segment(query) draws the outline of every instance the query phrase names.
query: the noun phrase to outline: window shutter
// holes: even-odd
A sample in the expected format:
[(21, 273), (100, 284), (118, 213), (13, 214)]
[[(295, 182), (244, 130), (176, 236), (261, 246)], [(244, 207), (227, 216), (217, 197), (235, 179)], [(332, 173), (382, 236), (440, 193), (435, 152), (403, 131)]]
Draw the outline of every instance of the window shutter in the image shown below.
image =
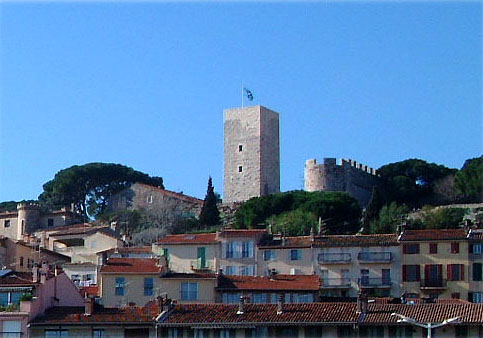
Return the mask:
[(452, 266), (453, 265), (449, 264), (447, 266), (447, 280), (451, 281), (452, 279)]
[(430, 265), (425, 265), (424, 268), (424, 280), (430, 280)]
[(416, 265), (417, 269), (416, 270), (416, 281), (420, 281), (421, 277), (420, 279), (420, 266), (418, 265)]
[(469, 302), (473, 302), (473, 292), (468, 292), (468, 300)]
[(464, 269), (465, 265), (464, 264), (460, 264), (460, 273), (461, 279), (459, 280), (464, 281), (465, 277)]
[(224, 242), (222, 242), (222, 258), (227, 258), (226, 255), (226, 243)]
[(407, 266), (405, 265), (403, 265), (402, 270), (402, 277), (403, 281), (407, 281)]
[(473, 244), (469, 244), (468, 251), (469, 253), (473, 253)]

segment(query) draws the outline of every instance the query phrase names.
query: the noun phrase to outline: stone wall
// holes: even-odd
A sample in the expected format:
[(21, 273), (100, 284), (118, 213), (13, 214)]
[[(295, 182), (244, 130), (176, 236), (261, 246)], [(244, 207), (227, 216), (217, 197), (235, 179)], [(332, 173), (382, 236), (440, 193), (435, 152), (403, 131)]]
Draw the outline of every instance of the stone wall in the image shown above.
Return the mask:
[(224, 111), (224, 190), (223, 199), (225, 203), (244, 201), (254, 197), (280, 192), (280, 168), (279, 145), (279, 118), (277, 113), (261, 106), (252, 106), (254, 107), (237, 108)]
[(139, 183), (135, 183), (130, 187), (112, 196), (109, 201), (109, 211), (138, 210), (142, 210), (154, 213), (160, 217), (165, 218), (165, 222), (170, 222), (176, 217), (181, 215), (186, 216), (198, 216), (204, 201), (187, 195)]
[(346, 160), (342, 159), (338, 165), (335, 158), (324, 158), (323, 164), (317, 164), (316, 159), (310, 159), (306, 161), (305, 168), (305, 191), (334, 191), (347, 192), (353, 197), (358, 200), (359, 204), (363, 207), (367, 206), (371, 196), (372, 190), (379, 182), (379, 176), (376, 171), (372, 168), (357, 162), (350, 159)]

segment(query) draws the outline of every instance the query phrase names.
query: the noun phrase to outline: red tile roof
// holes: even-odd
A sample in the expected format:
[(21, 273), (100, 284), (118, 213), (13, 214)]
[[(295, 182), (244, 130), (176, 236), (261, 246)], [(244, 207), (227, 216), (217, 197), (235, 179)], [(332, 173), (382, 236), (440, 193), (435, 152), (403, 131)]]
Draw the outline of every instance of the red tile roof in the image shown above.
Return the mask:
[(213, 273), (185, 273), (169, 272), (162, 275), (161, 278), (172, 279), (216, 279), (217, 275)]
[(463, 240), (467, 239), (467, 235), (465, 229), (432, 229), (430, 230), (406, 230), (401, 234), (400, 239), (402, 241), (411, 241), (448, 240)]
[(238, 309), (238, 305), (214, 304), (190, 304), (176, 305), (173, 310), (166, 316), (161, 319), (160, 326), (169, 326), (175, 324), (183, 324), (214, 325), (214, 326), (235, 324), (236, 325), (252, 325), (258, 323), (307, 323), (311, 322), (320, 324), (324, 323), (331, 324), (335, 323), (356, 324), (359, 316), (356, 312), (356, 304), (352, 303), (302, 303), (298, 304), (284, 304), (284, 310), (282, 314), (277, 314), (277, 304), (246, 304), (245, 309), (243, 314), (237, 314)]
[(343, 247), (366, 246), (398, 246), (398, 239), (396, 234), (374, 234), (372, 235), (339, 235), (317, 236), (314, 241), (313, 246), (316, 247), (335, 247), (339, 246)]
[(162, 271), (162, 267), (158, 265), (159, 260), (154, 258), (110, 258), (105, 265), (102, 266), (100, 270), (101, 273), (131, 273), (148, 274), (159, 273)]
[(267, 277), (239, 276), (235, 276), (221, 275), (218, 284), (218, 290), (287, 290), (318, 291), (320, 288), (320, 278), (316, 275), (288, 275), (276, 274), (273, 278)]
[[(437, 323), (450, 318), (459, 317), (460, 323), (467, 324), (480, 325), (483, 321), (483, 304), (417, 304), (413, 305), (401, 304), (369, 304), (369, 312), (362, 314), (357, 312), (357, 303), (304, 303), (302, 304), (283, 304), (283, 313), (277, 314), (277, 304), (245, 304), (243, 314), (237, 314), (238, 305), (215, 304), (185, 304), (175, 305), (173, 310), (161, 318), (159, 326), (178, 326), (189, 325), (193, 327), (197, 325), (208, 327), (224, 327), (232, 325), (252, 325), (257, 323), (290, 324), (294, 325), (312, 323), (316, 325), (348, 325), (352, 324), (367, 325), (381, 324), (386, 325), (399, 325), (397, 316), (391, 316), (392, 313), (398, 313), (421, 322)], [(154, 307), (153, 302), (149, 306)]]
[(96, 285), (90, 285), (92, 286), (81, 287), (79, 288), (79, 292), (80, 292), (82, 296), (86, 298), (88, 296), (94, 297), (99, 296), (99, 287)]
[(259, 249), (280, 249), (303, 248), (310, 248), (312, 245), (312, 240), (310, 236), (298, 236), (296, 237), (285, 237), (278, 239), (273, 239), (265, 241), (259, 245)]
[(108, 308), (95, 307), (93, 314), (88, 316), (84, 315), (85, 307), (53, 307), (49, 309), (42, 315), (36, 317), (30, 324), (35, 326), (40, 325), (65, 324), (82, 324), (105, 323), (118, 323), (123, 325), (130, 324), (137, 324), (144, 323), (152, 325), (153, 319), (158, 313), (157, 307), (153, 306), (149, 308), (145, 307), (138, 307)]
[(28, 272), (21, 272), (9, 270), (2, 270), (7, 273), (1, 277), (0, 278), (0, 286), (3, 287), (8, 287), (13, 286), (17, 287), (26, 286), (34, 286), (39, 284), (32, 281), (32, 273)]
[(226, 228), (222, 230), (218, 233), (219, 238), (220, 237), (253, 237), (262, 235), (266, 233), (267, 233), (266, 229), (236, 229)]
[(159, 240), (157, 244), (175, 245), (180, 244), (215, 244), (219, 242), (216, 238), (216, 233), (203, 233), (201, 234), (187, 234), (169, 235)]
[(133, 247), (123, 247), (107, 249), (102, 251), (98, 252), (98, 254), (103, 253), (126, 253), (141, 254), (146, 253), (153, 254), (152, 247), (153, 246), (135, 246)]

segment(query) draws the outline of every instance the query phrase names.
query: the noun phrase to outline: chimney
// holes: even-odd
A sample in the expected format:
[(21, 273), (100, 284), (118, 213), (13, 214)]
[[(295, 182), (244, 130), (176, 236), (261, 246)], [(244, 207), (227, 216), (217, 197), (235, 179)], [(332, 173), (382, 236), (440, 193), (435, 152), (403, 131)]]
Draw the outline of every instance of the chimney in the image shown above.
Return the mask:
[(163, 303), (164, 305), (163, 297), (161, 296), (159, 296), (155, 299), (157, 299), (158, 313), (162, 313), (163, 311)]
[(276, 273), (277, 273), (276, 269), (269, 269), (269, 276), (270, 280), (274, 280), (275, 278)]
[(284, 295), (285, 294), (281, 293), (277, 295), (277, 315), (282, 314), (284, 306), (283, 307), (284, 301)]
[(171, 310), (174, 306), (173, 301), (170, 299), (168, 299), (167, 294), (164, 300), (162, 310), (164, 311), (162, 312), (167, 312)]
[(32, 281), (35, 283), (39, 282), (39, 269), (37, 263), (35, 263), (32, 269)]
[(245, 308), (245, 296), (243, 295), (241, 295), (239, 300), (239, 304), (237, 313), (235, 314), (239, 315), (244, 314)]
[(43, 272), (41, 272), (40, 275), (40, 283), (43, 284), (46, 282), (47, 278), (47, 274)]
[(92, 315), (94, 311), (94, 298), (92, 297), (87, 296), (84, 301), (85, 307), (85, 315), (88, 316)]
[(357, 313), (361, 313), (364, 314), (368, 312), (368, 299), (367, 295), (363, 292), (359, 292), (358, 298), (357, 301)]
[(111, 221), (110, 228), (114, 231), (116, 231), (117, 230), (118, 222), (114, 221), (112, 223)]

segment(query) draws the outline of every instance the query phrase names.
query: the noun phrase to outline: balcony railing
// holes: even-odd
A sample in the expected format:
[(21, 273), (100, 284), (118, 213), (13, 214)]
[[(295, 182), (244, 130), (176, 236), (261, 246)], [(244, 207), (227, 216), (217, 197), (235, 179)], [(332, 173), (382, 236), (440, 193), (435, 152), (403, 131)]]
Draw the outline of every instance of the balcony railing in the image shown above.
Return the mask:
[(321, 280), (321, 284), (322, 288), (350, 288), (351, 284), (350, 278), (324, 278), (322, 279)]
[(420, 282), (421, 289), (422, 288), (446, 288), (447, 284), (447, 280), (446, 279), (438, 278), (431, 278), (427, 279), (422, 279)]
[(351, 261), (351, 254), (349, 253), (322, 253), (318, 255), (318, 262), (321, 264), (331, 264), (350, 263)]
[(361, 277), (363, 278), (359, 278), (358, 282), (360, 287), (363, 288), (385, 288), (390, 287), (392, 286), (392, 282), (390, 278), (375, 278)]
[(369, 263), (388, 263), (392, 261), (392, 253), (390, 252), (360, 252), (358, 255), (358, 260), (362, 262)]
[(201, 259), (191, 260), (191, 269), (195, 271), (214, 271), (213, 265), (213, 261), (209, 260), (204, 260), (203, 262)]

